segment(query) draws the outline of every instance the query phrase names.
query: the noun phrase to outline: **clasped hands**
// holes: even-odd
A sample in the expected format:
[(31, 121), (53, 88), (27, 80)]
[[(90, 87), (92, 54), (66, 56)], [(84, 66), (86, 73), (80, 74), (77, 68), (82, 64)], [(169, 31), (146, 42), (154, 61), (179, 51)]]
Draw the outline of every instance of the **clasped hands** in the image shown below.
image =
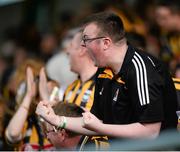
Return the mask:
[[(36, 109), (36, 114), (43, 118), (45, 120), (49, 123), (55, 126), (57, 126), (57, 124), (59, 124), (61, 120), (60, 117), (55, 114), (51, 106), (48, 101), (43, 100), (45, 101), (40, 101)], [(91, 112), (87, 111), (83, 113), (82, 114), (82, 127), (83, 127), (90, 130), (99, 132), (98, 131), (101, 127), (102, 123), (103, 124), (95, 115), (94, 116)], [(70, 119), (69, 120), (70, 122)], [(68, 122), (67, 123), (68, 125)]]

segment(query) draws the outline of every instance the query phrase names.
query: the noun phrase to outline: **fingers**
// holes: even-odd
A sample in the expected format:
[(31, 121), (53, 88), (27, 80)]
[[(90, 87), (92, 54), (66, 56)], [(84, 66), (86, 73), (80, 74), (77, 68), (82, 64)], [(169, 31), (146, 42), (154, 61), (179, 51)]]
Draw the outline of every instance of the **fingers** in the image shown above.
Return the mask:
[(42, 79), (46, 80), (45, 68), (43, 66), (40, 70), (40, 75)]
[[(56, 118), (57, 117), (54, 112), (52, 108), (48, 102), (49, 101), (40, 101), (38, 105), (37, 106), (36, 110), (36, 114), (42, 118), (44, 119), (42, 120), (44, 120), (51, 124), (54, 124), (55, 121), (54, 121)], [(59, 120), (58, 121), (59, 123)]]
[(83, 112), (89, 112), (89, 110), (84, 107), (80, 107), (85, 111)]
[(27, 67), (26, 74), (27, 82), (27, 86), (31, 86), (32, 82), (33, 84), (34, 78), (33, 72), (31, 67)]
[(40, 73), (40, 79), (42, 83), (43, 81), (42, 85), (45, 85), (43, 84), (47, 85), (47, 78), (45, 72), (45, 68), (43, 68), (45, 67), (41, 68)]
[(83, 120), (84, 126), (85, 126), (91, 123), (92, 119), (92, 115), (93, 116), (90, 112), (85, 112), (81, 114), (83, 115)]
[(48, 100), (49, 95), (48, 90), (47, 84), (47, 80), (45, 72), (45, 69), (43, 68), (41, 68), (40, 73), (39, 89), (40, 96), (42, 100)]
[(43, 102), (39, 102), (36, 108), (36, 114), (40, 116), (41, 116), (42, 111), (41, 113), (41, 111), (44, 105), (43, 106)]
[(34, 77), (32, 68), (31, 67), (27, 67), (26, 72), (26, 79), (27, 89), (26, 94), (31, 97), (31, 98), (35, 96), (36, 92), (36, 85), (34, 81)]
[(49, 105), (47, 101), (40, 101), (37, 106), (36, 109), (36, 114), (40, 116), (44, 117), (49, 114)]

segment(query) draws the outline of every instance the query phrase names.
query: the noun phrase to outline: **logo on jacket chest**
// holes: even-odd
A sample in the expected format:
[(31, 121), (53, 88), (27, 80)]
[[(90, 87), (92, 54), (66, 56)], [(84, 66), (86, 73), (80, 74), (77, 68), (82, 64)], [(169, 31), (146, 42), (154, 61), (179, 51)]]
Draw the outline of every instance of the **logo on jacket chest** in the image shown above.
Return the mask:
[(114, 101), (116, 102), (118, 98), (119, 93), (119, 89), (117, 89), (114, 95), (113, 100)]
[(102, 87), (100, 93), (99, 91), (99, 95), (102, 95), (104, 90), (104, 87)]

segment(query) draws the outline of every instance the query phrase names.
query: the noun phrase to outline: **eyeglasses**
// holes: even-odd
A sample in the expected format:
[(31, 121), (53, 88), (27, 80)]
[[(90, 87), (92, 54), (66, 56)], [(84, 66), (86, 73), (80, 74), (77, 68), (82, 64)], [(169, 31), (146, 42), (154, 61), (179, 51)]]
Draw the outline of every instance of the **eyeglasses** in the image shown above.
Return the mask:
[(53, 126), (49, 131), (47, 128), (45, 132), (47, 133), (54, 132), (58, 132), (58, 128), (57, 130), (55, 126)]
[(90, 42), (94, 41), (95, 40), (104, 38), (106, 37), (102, 37), (88, 38), (82, 37), (82, 40), (84, 44), (83, 46), (86, 47), (87, 43)]

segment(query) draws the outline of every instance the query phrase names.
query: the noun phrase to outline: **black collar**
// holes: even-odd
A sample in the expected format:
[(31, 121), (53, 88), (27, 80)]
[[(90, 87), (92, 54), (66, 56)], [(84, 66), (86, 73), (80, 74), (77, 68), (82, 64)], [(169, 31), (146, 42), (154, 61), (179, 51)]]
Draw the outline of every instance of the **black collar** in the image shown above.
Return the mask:
[(134, 54), (135, 50), (131, 45), (128, 45), (128, 47), (124, 60), (121, 68), (118, 74), (120, 76), (124, 73), (128, 66), (128, 65), (131, 61)]

